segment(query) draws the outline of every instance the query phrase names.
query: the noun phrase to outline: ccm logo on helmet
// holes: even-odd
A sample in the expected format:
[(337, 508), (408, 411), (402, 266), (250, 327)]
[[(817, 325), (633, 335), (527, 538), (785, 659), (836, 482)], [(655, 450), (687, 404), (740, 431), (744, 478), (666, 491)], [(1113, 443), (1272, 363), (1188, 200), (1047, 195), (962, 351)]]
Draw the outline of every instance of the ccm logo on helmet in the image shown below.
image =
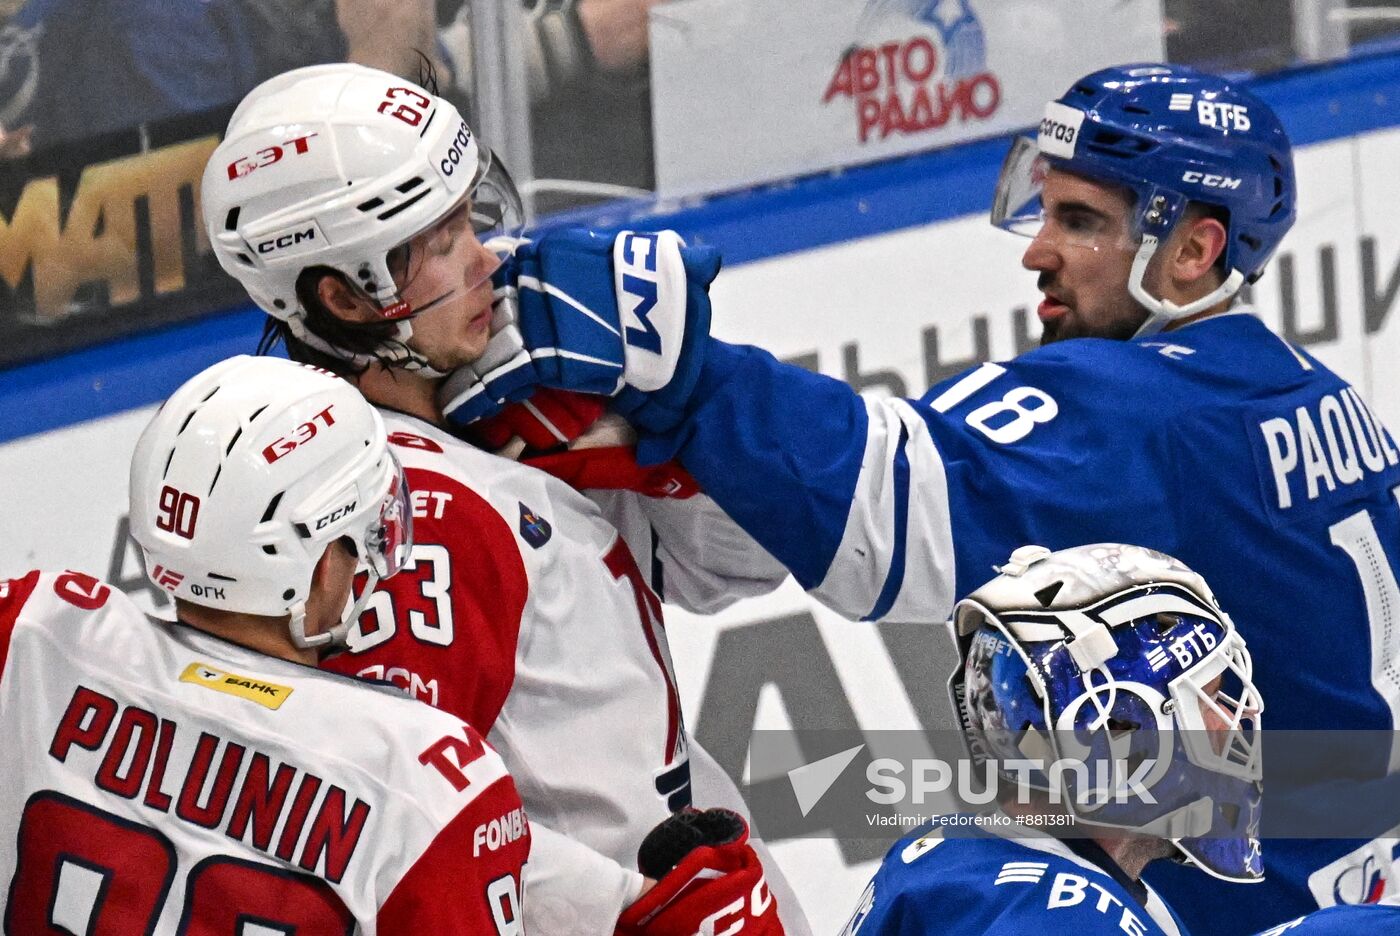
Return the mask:
[(460, 125), (456, 135), (452, 140), (446, 155), (440, 162), (440, 169), (444, 176), (451, 176), (461, 161), (471, 140), (471, 133), (464, 120)]
[(228, 180), (233, 181), (250, 174), (257, 169), (272, 165), (281, 160), (287, 153), (286, 147), (290, 147), (293, 153), (297, 155), (308, 153), (309, 147), (309, 140), (319, 134), (313, 133), (285, 141), (281, 144), (272, 146), (259, 150), (251, 156), (237, 158), (227, 166)]
[(316, 229), (314, 226), (304, 231), (290, 232), (258, 243), (256, 247), (257, 252), (261, 254), (267, 254), (299, 244), (307, 240), (314, 240), (316, 236)]
[(352, 501), (344, 506), (337, 508), (329, 513), (317, 519), (314, 524), (314, 529), (319, 531), (335, 521), (352, 513), (356, 507), (357, 501)]
[(1188, 171), (1183, 174), (1182, 181), (1190, 183), (1198, 183), (1208, 187), (1223, 189), (1238, 190), (1243, 180), (1214, 174), (1208, 174), (1197, 171)]
[(301, 446), (306, 444), (318, 434), (318, 423), (326, 428), (335, 424), (331, 405), (297, 427), (293, 432), (276, 440), (263, 449), (262, 455), (267, 463), (272, 464)]

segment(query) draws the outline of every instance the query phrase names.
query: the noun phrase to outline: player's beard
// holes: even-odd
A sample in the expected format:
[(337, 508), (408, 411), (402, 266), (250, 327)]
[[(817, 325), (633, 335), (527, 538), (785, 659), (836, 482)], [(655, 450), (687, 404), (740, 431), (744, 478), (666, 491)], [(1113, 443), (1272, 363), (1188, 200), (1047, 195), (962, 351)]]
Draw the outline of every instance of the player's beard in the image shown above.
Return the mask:
[(1045, 323), (1040, 340), (1040, 346), (1074, 338), (1101, 338), (1111, 340), (1126, 341), (1133, 338), (1148, 316), (1147, 310), (1134, 301), (1131, 308), (1115, 315), (1107, 321), (1096, 325), (1086, 324), (1073, 308), (1070, 313)]

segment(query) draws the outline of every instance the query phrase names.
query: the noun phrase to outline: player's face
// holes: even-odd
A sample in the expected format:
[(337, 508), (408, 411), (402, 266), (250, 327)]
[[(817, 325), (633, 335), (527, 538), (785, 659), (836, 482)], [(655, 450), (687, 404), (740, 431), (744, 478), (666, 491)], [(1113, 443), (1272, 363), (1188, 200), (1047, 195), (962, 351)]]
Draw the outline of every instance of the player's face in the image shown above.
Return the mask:
[[(1236, 729), (1226, 715), (1202, 701), (1200, 708), (1203, 723), (1213, 749), (1217, 755), (1224, 755), (1232, 734)], [(1259, 713), (1255, 708), (1241, 707), (1233, 698), (1217, 696), (1223, 686), (1223, 676), (1217, 676), (1201, 688), (1206, 698), (1215, 700), (1230, 715), (1239, 715), (1241, 722), (1257, 718)]]
[(389, 264), (402, 298), (414, 309), (412, 346), (427, 358), (435, 368), (446, 371), (474, 361), (484, 353), (490, 334), (492, 303), (491, 273), (499, 266), (499, 258), (481, 244), (472, 226), (471, 203), (467, 200), (430, 230), (417, 235), (405, 246), (390, 253)]
[(1048, 171), (1041, 196), (1045, 222), (1024, 254), (1021, 265), (1039, 274), (1037, 286), (1045, 297), (1036, 311), (1043, 325), (1042, 345), (1073, 337), (1096, 337), (1125, 340), (1133, 335), (1148, 315), (1129, 293), (1128, 280), (1137, 245), (1132, 229), (1134, 201), (1129, 191), (1099, 183), (1056, 169)]

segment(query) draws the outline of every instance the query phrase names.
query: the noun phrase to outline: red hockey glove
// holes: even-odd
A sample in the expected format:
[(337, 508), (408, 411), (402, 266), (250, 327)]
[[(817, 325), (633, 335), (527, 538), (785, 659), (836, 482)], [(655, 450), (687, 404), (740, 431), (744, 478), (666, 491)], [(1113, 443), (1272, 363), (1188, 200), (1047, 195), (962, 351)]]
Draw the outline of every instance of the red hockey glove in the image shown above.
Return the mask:
[(523, 456), (521, 462), (538, 468), (559, 478), (578, 490), (617, 489), (636, 491), (648, 497), (686, 499), (699, 492), (698, 482), (677, 463), (673, 461), (645, 468), (637, 463), (634, 446), (615, 446), (599, 448), (586, 448), (537, 456)]
[(784, 936), (775, 901), (768, 888), (758, 856), (748, 843), (748, 825), (741, 816), (730, 810), (715, 808), (702, 811), (688, 808), (669, 817), (649, 833), (638, 852), (639, 871), (658, 883), (620, 915), (615, 936), (712, 936), (741, 933), (745, 936)]
[(479, 446), (495, 451), (507, 445), (514, 436), (520, 438), (530, 450), (547, 451), (569, 445), (591, 428), (606, 411), (608, 399), (600, 396), (539, 387), (528, 399), (521, 402), (508, 404), (496, 415), (481, 420), (465, 428), (469, 438)]
[[(687, 498), (700, 491), (697, 482), (675, 461), (649, 467), (638, 465), (635, 455), (635, 433), (622, 417), (605, 412), (608, 399), (594, 395), (539, 387), (528, 400), (506, 405), (499, 413), (465, 428), (471, 441), (554, 475), (579, 490), (600, 489), (632, 490), (651, 497)], [(525, 445), (523, 451), (503, 451), (514, 439)]]

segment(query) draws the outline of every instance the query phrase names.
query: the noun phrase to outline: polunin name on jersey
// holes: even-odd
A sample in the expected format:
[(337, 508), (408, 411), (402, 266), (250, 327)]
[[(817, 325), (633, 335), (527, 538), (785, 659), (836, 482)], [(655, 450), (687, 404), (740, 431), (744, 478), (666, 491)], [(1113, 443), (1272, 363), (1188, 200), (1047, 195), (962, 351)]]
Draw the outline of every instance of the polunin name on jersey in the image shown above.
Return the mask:
[(0, 886), (6, 887), (5, 930), (12, 933), (140, 931), (164, 936), (191, 930), (233, 932), (252, 921), (269, 932), (396, 934), (474, 934), (519, 931), (522, 866), (531, 846), (523, 807), (500, 757), (466, 723), (387, 689), (260, 654), (182, 625), (148, 619), (121, 592), (82, 573), (35, 573), (0, 583), (0, 723), (8, 753), (0, 770), (0, 836), (13, 846), (0, 850)]

